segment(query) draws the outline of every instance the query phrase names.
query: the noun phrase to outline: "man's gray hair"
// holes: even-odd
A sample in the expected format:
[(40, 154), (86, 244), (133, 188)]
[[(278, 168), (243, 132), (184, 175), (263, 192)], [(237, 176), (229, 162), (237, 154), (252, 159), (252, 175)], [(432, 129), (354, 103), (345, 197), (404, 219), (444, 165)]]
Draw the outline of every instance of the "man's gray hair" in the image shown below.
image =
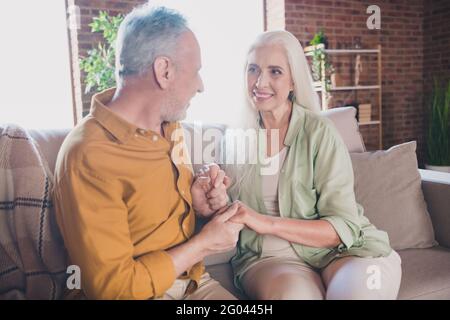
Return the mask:
[(126, 16), (119, 28), (116, 43), (116, 79), (118, 87), (122, 84), (123, 78), (127, 76), (144, 74), (153, 63), (157, 56), (165, 55), (172, 58), (175, 51), (179, 36), (184, 32), (188, 30), (187, 21), (181, 14), (174, 10), (163, 7), (153, 7), (148, 4), (136, 8)]

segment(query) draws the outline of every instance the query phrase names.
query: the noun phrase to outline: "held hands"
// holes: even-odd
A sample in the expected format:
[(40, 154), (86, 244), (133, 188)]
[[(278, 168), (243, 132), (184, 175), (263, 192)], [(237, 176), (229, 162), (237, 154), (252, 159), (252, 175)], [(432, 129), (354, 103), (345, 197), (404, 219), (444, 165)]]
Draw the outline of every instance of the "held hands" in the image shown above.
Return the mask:
[(210, 216), (219, 209), (224, 207), (228, 201), (228, 197), (226, 191), (229, 186), (230, 186), (231, 182), (230, 178), (226, 176), (224, 171), (216, 164), (209, 164), (211, 165), (206, 165), (197, 173), (193, 185), (192, 183), (191, 191), (193, 202), (193, 207), (197, 214), (204, 217), (208, 217)]
[(230, 218), (230, 222), (245, 224), (246, 227), (260, 234), (270, 234), (272, 230), (273, 221), (274, 217), (267, 216), (259, 213), (239, 201), (235, 203), (239, 204), (238, 205), (237, 213)]
[(226, 206), (214, 215), (214, 217), (207, 223), (196, 237), (201, 241), (202, 245), (206, 250), (206, 255), (212, 254), (229, 250), (235, 247), (238, 240), (239, 234), (244, 225), (240, 223), (232, 222), (231, 219), (238, 212), (238, 203), (233, 203), (231, 206)]

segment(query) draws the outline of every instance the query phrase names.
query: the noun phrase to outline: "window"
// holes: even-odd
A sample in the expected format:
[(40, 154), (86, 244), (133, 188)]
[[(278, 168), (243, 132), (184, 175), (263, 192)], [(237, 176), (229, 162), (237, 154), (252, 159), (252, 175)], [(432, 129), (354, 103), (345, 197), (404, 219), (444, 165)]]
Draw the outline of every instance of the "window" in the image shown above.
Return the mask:
[(189, 25), (196, 35), (200, 44), (202, 55), (202, 68), (201, 73), (205, 88), (204, 92), (194, 97), (188, 110), (186, 121), (201, 121), (207, 123), (224, 123), (228, 125), (239, 125), (240, 116), (244, 111), (244, 70), (248, 48), (254, 40), (263, 30), (263, 0), (226, 0), (221, 1), (201, 0), (165, 0), (157, 3), (179, 10), (188, 20)]
[(0, 37), (2, 45), (0, 52), (0, 84), (1, 88), (0, 103), (0, 123), (15, 123), (27, 128), (68, 128), (73, 126), (72, 101), (70, 74), (69, 46), (67, 36), (66, 18), (64, 1), (45, 1), (23, 0), (21, 1), (1, 1), (0, 8), (2, 15), (0, 22)]

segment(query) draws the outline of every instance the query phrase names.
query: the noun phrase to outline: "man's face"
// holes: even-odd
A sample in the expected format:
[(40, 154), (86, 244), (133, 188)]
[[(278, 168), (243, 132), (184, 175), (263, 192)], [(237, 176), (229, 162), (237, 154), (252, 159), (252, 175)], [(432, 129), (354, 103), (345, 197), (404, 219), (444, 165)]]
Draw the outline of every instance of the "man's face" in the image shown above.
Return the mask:
[(178, 121), (183, 120), (186, 116), (186, 111), (189, 106), (190, 101), (195, 94), (203, 91), (203, 83), (199, 73), (201, 66), (201, 57), (200, 48), (197, 40), (192, 32), (188, 31), (183, 34), (180, 38), (178, 46), (173, 63), (175, 66), (175, 76), (174, 81), (169, 91), (168, 103), (163, 111), (164, 115), (164, 121)]

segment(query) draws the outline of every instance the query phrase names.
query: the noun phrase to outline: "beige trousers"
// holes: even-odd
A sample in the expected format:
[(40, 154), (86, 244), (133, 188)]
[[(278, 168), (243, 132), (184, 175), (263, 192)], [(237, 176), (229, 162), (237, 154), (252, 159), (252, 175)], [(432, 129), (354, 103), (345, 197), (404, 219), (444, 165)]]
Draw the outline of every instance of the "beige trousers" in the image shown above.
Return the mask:
[(250, 267), (243, 275), (242, 284), (247, 295), (253, 299), (274, 300), (318, 300), (325, 299), (329, 300), (350, 299), (382, 299), (391, 300), (397, 298), (401, 279), (401, 257), (393, 250), (389, 257), (369, 258), (364, 258), (352, 256), (337, 259), (321, 270), (314, 269), (299, 259), (279, 257), (267, 257), (260, 260)]
[(220, 284), (219, 282), (215, 280), (210, 277), (209, 273), (205, 272), (202, 276), (198, 288), (194, 292), (188, 295), (185, 294), (188, 285), (190, 281), (189, 279), (176, 279), (173, 285), (165, 292), (164, 296), (155, 300), (236, 300), (236, 298), (224, 288)]

